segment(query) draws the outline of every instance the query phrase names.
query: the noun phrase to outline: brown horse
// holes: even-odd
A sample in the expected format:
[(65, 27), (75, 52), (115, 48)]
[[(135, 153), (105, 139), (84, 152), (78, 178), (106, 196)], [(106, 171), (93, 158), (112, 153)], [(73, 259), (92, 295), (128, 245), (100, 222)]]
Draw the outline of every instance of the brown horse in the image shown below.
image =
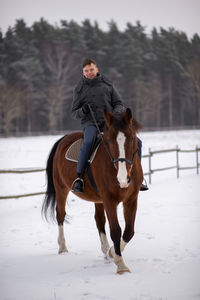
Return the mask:
[[(96, 193), (86, 174), (84, 178), (85, 185), (83, 194), (77, 194), (81, 198), (95, 203), (95, 218), (100, 238), (102, 251), (106, 256), (107, 252), (113, 258), (117, 268), (117, 273), (130, 272), (124, 262), (121, 253), (134, 234), (134, 225), (137, 207), (137, 199), (143, 179), (143, 174), (140, 160), (137, 152), (138, 148), (136, 133), (140, 126), (133, 117), (130, 109), (128, 107), (124, 113), (113, 114), (106, 111), (104, 113), (105, 121), (105, 125), (103, 137), (104, 142), (101, 142), (94, 160), (92, 163), (91, 168), (96, 185), (98, 189), (98, 193)], [(71, 144), (84, 135), (80, 132), (76, 132), (62, 138), (56, 142), (51, 151), (47, 164), (47, 176), (48, 180), (46, 196), (43, 205), (43, 211), (46, 216), (49, 209), (54, 216), (55, 210), (59, 231), (58, 241), (59, 247), (59, 253), (67, 251), (64, 235), (63, 224), (65, 217), (65, 209), (66, 199), (76, 175), (76, 163), (65, 159), (65, 153)], [(122, 235), (117, 215), (117, 206), (121, 201), (124, 207), (125, 229)], [(105, 229), (105, 211), (109, 222), (111, 239), (114, 245), (110, 249), (107, 239)]]

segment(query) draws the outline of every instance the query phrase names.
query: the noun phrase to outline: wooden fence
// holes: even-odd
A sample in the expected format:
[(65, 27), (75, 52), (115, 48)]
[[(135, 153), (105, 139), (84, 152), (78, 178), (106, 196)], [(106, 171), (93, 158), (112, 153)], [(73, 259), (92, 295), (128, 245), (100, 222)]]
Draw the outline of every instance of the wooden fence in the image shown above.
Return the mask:
[[(144, 158), (148, 158), (148, 168), (149, 168), (148, 172), (144, 173), (144, 176), (149, 176), (149, 182), (151, 185), (152, 181), (152, 174), (154, 174), (156, 172), (168, 170), (172, 169), (176, 169), (177, 178), (179, 178), (180, 172), (182, 170), (192, 169), (196, 169), (196, 173), (199, 174), (199, 169), (200, 165), (199, 160), (198, 153), (200, 150), (200, 149), (197, 145), (195, 149), (189, 150), (182, 150), (177, 146), (176, 148), (170, 149), (161, 150), (153, 151), (149, 148), (149, 152), (147, 155), (141, 156)], [(167, 153), (169, 152), (175, 152), (176, 154), (176, 164), (174, 165), (163, 168), (152, 169), (152, 159), (153, 155)], [(194, 152), (195, 154), (195, 156), (196, 164), (192, 166), (182, 167), (180, 166), (179, 161), (179, 153), (189, 153)]]
[[(176, 169), (177, 178), (179, 178), (180, 172), (182, 170), (192, 169), (196, 169), (196, 174), (199, 174), (200, 163), (199, 162), (198, 151), (199, 153), (200, 149), (197, 145), (195, 149), (189, 150), (181, 150), (177, 145), (177, 147), (173, 149), (169, 149), (153, 151), (149, 148), (149, 150), (148, 154), (142, 156), (142, 158), (148, 158), (148, 172), (144, 173), (144, 176), (148, 176), (149, 178), (149, 184), (153, 183), (152, 182), (152, 175), (156, 172), (158, 172), (172, 169)], [(152, 169), (152, 158), (154, 155), (168, 153), (170, 152), (175, 152), (176, 154), (176, 164), (174, 165), (162, 168)], [(179, 153), (190, 153), (192, 152), (196, 153), (195, 154), (195, 158), (196, 162), (194, 166), (181, 167), (179, 163)], [(26, 169), (16, 169), (0, 170), (0, 174), (3, 173), (3, 174), (10, 173), (16, 173), (20, 174), (25, 173), (42, 172), (46, 170), (43, 168), (28, 168)], [(45, 194), (45, 192), (35, 192), (37, 193), (32, 193), (19, 195), (7, 196), (0, 196), (0, 199), (4, 199), (19, 198), (33, 196)]]

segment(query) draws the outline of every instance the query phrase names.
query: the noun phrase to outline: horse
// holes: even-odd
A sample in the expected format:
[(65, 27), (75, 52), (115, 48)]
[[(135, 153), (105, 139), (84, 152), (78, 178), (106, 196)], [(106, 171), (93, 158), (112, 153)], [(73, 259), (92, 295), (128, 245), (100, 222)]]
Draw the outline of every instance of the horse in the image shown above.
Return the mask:
[[(141, 163), (138, 154), (137, 131), (142, 127), (134, 118), (129, 107), (123, 113), (112, 113), (105, 110), (104, 113), (105, 124), (102, 136), (102, 140), (95, 157), (90, 167), (99, 193), (97, 193), (85, 173), (84, 178), (85, 185), (83, 193), (77, 194), (81, 199), (94, 202), (95, 208), (95, 219), (100, 239), (102, 252), (112, 258), (117, 267), (117, 273), (121, 274), (126, 272), (130, 272), (123, 259), (122, 252), (127, 244), (132, 238), (134, 234), (134, 226), (137, 208), (137, 202), (138, 196), (143, 179), (143, 173)], [(84, 136), (82, 132), (75, 132), (63, 137), (55, 143), (48, 158), (46, 171), (47, 175), (47, 188), (45, 198), (42, 207), (43, 214), (47, 217), (48, 213), (56, 216), (58, 227), (58, 241), (59, 249), (58, 253), (68, 252), (65, 241), (63, 225), (66, 213), (65, 208), (67, 196), (76, 177), (76, 163), (65, 159), (65, 153), (72, 143)], [(117, 206), (122, 201), (124, 210), (125, 228), (123, 234), (119, 224), (117, 213)], [(109, 223), (110, 235), (113, 242), (113, 246), (109, 247), (105, 229), (106, 215)]]

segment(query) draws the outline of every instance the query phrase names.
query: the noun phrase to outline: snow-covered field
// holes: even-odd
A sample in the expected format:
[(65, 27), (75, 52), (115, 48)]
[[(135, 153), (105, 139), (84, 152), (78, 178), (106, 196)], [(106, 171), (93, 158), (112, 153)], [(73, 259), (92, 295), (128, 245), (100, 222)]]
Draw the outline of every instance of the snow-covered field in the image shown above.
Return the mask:
[[(108, 263), (104, 258), (100, 248), (100, 243), (94, 219), (94, 204), (81, 200), (70, 194), (66, 208), (67, 212), (71, 217), (70, 224), (65, 224), (65, 233), (67, 245), (69, 252), (63, 255), (57, 255), (57, 225), (44, 222), (40, 213), (43, 196), (39, 196), (7, 200), (0, 200), (0, 300), (19, 300), (23, 299), (38, 300), (57, 300), (102, 299), (115, 300), (119, 299), (136, 300), (179, 300), (200, 299), (200, 237), (199, 233), (200, 225), (200, 199), (199, 195), (200, 177), (195, 174), (195, 170), (181, 171), (180, 178), (176, 180), (176, 170), (170, 170), (153, 175), (153, 182), (149, 191), (140, 193), (134, 237), (125, 250), (123, 255), (126, 263), (132, 272), (120, 276), (116, 274), (116, 267), (113, 262)], [(53, 144), (60, 136), (13, 138), (0, 139), (0, 169), (36, 167), (45, 167), (48, 154)], [(143, 144), (143, 154), (147, 153), (149, 146), (151, 150), (173, 148), (177, 145), (184, 149), (195, 148), (200, 142), (200, 129), (189, 131), (153, 132), (139, 134)], [(30, 192), (39, 192), (45, 190), (45, 177), (44, 172), (29, 174), (0, 174), (0, 195), (15, 195)], [(162, 167), (175, 164), (175, 153), (156, 155), (152, 162), (153, 167)], [(179, 160), (183, 166), (195, 165), (195, 153), (183, 153)], [(120, 222), (123, 229), (122, 205), (118, 209)], [(144, 170), (147, 164), (146, 159), (143, 159)], [(107, 230), (109, 238), (108, 224)]]

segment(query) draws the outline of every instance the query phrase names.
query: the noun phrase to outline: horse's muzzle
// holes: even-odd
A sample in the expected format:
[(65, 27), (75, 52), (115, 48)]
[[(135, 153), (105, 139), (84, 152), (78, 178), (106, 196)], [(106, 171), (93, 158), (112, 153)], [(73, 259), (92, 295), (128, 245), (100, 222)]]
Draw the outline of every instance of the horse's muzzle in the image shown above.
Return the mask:
[(126, 181), (121, 181), (120, 183), (117, 177), (117, 184), (118, 184), (120, 188), (128, 188), (129, 185), (131, 181), (131, 178), (128, 176)]

